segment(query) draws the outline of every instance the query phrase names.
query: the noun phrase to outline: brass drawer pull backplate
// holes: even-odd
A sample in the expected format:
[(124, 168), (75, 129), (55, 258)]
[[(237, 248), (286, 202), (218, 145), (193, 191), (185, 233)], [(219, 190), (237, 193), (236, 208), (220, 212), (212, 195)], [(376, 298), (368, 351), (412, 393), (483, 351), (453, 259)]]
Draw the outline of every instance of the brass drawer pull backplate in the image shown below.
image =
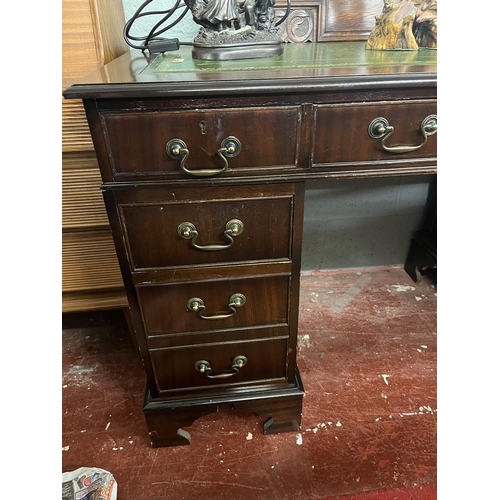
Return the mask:
[(191, 240), (191, 245), (198, 250), (209, 251), (217, 251), (226, 249), (232, 246), (234, 242), (233, 238), (239, 235), (243, 232), (244, 228), (243, 222), (237, 219), (232, 219), (226, 223), (226, 228), (224, 232), (224, 236), (230, 242), (225, 245), (214, 244), (201, 246), (196, 244), (196, 240), (199, 234), (195, 225), (189, 222), (184, 222), (179, 225), (177, 231), (178, 234), (181, 238)]
[(194, 176), (208, 177), (217, 175), (225, 171), (228, 167), (228, 163), (227, 158), (235, 157), (241, 152), (241, 143), (235, 136), (230, 136), (222, 140), (221, 145), (217, 152), (223, 163), (223, 167), (220, 169), (206, 169), (190, 170), (186, 168), (186, 162), (189, 155), (188, 147), (184, 141), (176, 138), (169, 141), (166, 146), (166, 153), (172, 158), (176, 160), (181, 160), (181, 168), (187, 173)]
[(212, 369), (209, 362), (205, 360), (200, 360), (195, 363), (195, 369), (199, 372), (206, 375), (209, 379), (221, 379), (231, 377), (237, 374), (242, 367), (246, 365), (248, 361), (245, 356), (239, 355), (234, 358), (231, 367), (231, 371), (227, 372), (224, 372), (214, 375), (211, 374)]
[(406, 153), (414, 151), (422, 147), (426, 144), (428, 136), (435, 134), (437, 131), (437, 115), (429, 115), (421, 122), (420, 131), (424, 139), (422, 143), (417, 145), (411, 146), (404, 145), (396, 146), (387, 146), (386, 142), (394, 131), (394, 127), (390, 125), (387, 119), (383, 117), (375, 118), (370, 124), (368, 128), (369, 136), (375, 139), (381, 139), (381, 147), (389, 153), (398, 154)]
[(230, 297), (228, 306), (232, 311), (229, 313), (217, 314), (210, 316), (204, 316), (203, 312), (205, 309), (205, 305), (203, 300), (199, 298), (190, 298), (187, 303), (187, 307), (188, 311), (198, 313), (199, 318), (206, 320), (218, 320), (230, 318), (236, 314), (236, 308), (242, 307), (246, 301), (246, 297), (240, 293), (236, 293)]

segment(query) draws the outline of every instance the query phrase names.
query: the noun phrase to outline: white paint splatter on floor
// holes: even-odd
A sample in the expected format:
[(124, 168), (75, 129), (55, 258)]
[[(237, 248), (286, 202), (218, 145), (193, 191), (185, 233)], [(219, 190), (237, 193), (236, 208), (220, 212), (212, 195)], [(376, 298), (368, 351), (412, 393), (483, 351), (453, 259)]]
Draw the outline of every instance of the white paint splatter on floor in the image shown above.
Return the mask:
[(401, 285), (397, 284), (399, 285), (390, 285), (394, 292), (403, 292), (414, 291), (415, 289), (415, 287), (407, 285)]

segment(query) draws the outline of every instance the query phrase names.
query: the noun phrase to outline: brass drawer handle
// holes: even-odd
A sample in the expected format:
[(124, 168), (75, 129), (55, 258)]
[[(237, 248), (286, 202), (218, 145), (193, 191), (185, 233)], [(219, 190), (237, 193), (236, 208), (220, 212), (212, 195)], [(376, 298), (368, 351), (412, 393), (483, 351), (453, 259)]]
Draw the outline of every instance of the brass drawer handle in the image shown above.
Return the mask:
[(390, 153), (398, 154), (411, 152), (420, 148), (426, 144), (428, 136), (435, 134), (437, 131), (437, 115), (429, 115), (421, 122), (420, 131), (424, 138), (423, 142), (421, 144), (413, 146), (407, 146), (403, 145), (399, 146), (386, 146), (386, 142), (394, 131), (394, 127), (390, 125), (386, 118), (380, 117), (373, 120), (368, 127), (368, 132), (371, 137), (375, 139), (381, 139), (381, 145), (384, 150)]
[(196, 244), (196, 240), (199, 234), (195, 225), (189, 222), (184, 222), (179, 225), (177, 229), (178, 235), (182, 238), (191, 240), (191, 245), (198, 250), (209, 251), (217, 251), (226, 249), (232, 246), (234, 242), (233, 238), (239, 235), (243, 232), (244, 228), (243, 222), (237, 219), (232, 219), (226, 223), (226, 227), (224, 234), (229, 243), (225, 245), (215, 244), (201, 246)]
[(214, 375), (211, 374), (212, 369), (209, 362), (205, 360), (200, 360), (195, 363), (195, 369), (201, 373), (204, 373), (208, 378), (213, 379), (221, 379), (231, 377), (237, 374), (242, 367), (246, 365), (248, 361), (245, 356), (239, 355), (234, 358), (233, 361), (230, 372), (224, 372)]
[(223, 314), (217, 314), (210, 316), (204, 316), (203, 312), (205, 309), (204, 301), (199, 298), (190, 298), (187, 303), (187, 308), (189, 311), (196, 312), (201, 319), (208, 320), (218, 320), (230, 318), (236, 314), (236, 308), (242, 307), (246, 303), (246, 298), (243, 294), (237, 293), (230, 297), (228, 306), (231, 310), (231, 313)]
[(180, 139), (173, 139), (168, 142), (166, 146), (167, 155), (176, 160), (181, 160), (181, 167), (185, 172), (194, 176), (208, 177), (217, 175), (225, 171), (228, 167), (228, 162), (226, 157), (235, 157), (241, 152), (241, 143), (235, 136), (230, 136), (222, 140), (221, 145), (217, 152), (219, 156), (223, 161), (224, 165), (222, 169), (208, 169), (190, 170), (186, 168), (185, 164), (189, 155), (189, 151), (185, 142)]

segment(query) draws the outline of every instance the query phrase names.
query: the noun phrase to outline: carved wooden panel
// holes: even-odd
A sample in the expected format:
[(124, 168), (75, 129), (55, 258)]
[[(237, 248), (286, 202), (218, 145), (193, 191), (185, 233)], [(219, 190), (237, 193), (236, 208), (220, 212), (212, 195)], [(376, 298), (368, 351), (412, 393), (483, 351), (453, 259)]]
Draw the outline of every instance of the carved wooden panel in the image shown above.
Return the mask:
[[(318, 20), (318, 9), (314, 7), (306, 7), (304, 8), (293, 8), (283, 25), (281, 36), (281, 39), (285, 42), (299, 43), (306, 42), (313, 42), (317, 40)], [(286, 9), (282, 8), (277, 8), (275, 12), (278, 19), (280, 19), (286, 14)]]
[[(375, 24), (375, 16), (380, 14), (383, 9), (383, 0), (299, 0), (295, 2), (292, 0), (290, 13), (283, 27), (282, 40), (289, 42), (296, 42), (315, 41), (313, 42), (352, 40), (366, 40)], [(286, 0), (278, 0), (276, 4), (276, 14), (278, 18), (283, 17), (286, 9)]]

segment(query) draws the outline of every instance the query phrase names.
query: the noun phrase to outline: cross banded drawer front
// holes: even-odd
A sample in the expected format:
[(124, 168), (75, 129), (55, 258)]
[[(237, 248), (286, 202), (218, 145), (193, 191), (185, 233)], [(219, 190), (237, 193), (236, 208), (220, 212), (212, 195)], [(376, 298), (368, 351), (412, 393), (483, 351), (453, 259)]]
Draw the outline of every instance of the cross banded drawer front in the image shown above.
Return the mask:
[(136, 287), (147, 335), (151, 336), (178, 333), (242, 328), (263, 325), (287, 324), (288, 317), (289, 275), (272, 275), (270, 276), (200, 282), (188, 282), (180, 284), (156, 285), (144, 285)]
[(409, 158), (434, 158), (437, 153), (436, 136), (437, 116), (436, 100), (410, 102), (403, 101), (363, 104), (315, 105), (315, 135), (313, 151), (313, 166), (360, 163), (402, 161)]
[(126, 237), (132, 268), (135, 270), (176, 266), (201, 265), (275, 259), (291, 259), (291, 244), (292, 196), (280, 198), (218, 200), (203, 202), (135, 204), (121, 207), (120, 211)]
[(150, 111), (123, 113), (101, 113), (101, 119), (106, 135), (107, 146), (114, 176), (157, 176), (198, 177), (215, 176), (235, 170), (255, 168), (294, 167), (296, 162), (298, 134), (299, 106), (259, 108), (170, 111)]
[[(152, 361), (159, 391), (205, 386), (227, 384), (232, 385), (252, 381), (261, 381), (273, 379), (284, 379), (286, 373), (287, 339), (280, 339), (263, 340), (218, 344), (167, 349), (156, 349), (150, 351)], [(238, 363), (238, 357), (243, 357), (247, 360)]]

